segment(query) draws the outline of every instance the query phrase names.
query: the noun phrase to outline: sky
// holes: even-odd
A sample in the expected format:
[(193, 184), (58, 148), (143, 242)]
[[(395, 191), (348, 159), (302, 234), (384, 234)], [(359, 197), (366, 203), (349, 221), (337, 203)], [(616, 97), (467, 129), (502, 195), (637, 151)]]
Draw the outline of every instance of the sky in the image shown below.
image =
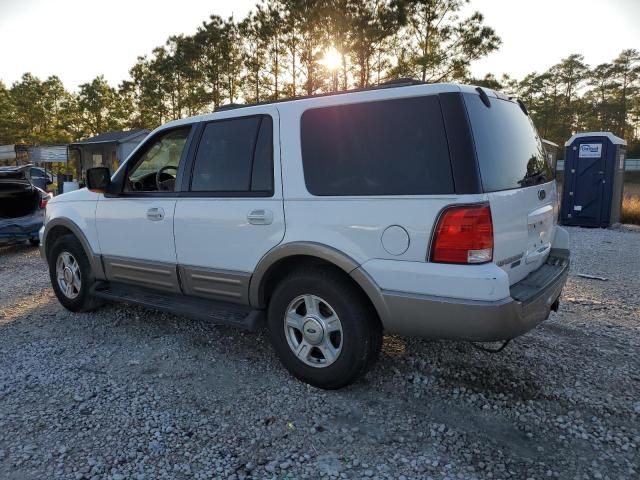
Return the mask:
[[(101, 73), (114, 87), (128, 77), (128, 72), (138, 57), (150, 53), (153, 48), (163, 44), (170, 35), (191, 34), (212, 14), (242, 19), (257, 1), (255, 0), (0, 0), (0, 80), (9, 86), (28, 71), (43, 79), (50, 75), (58, 75), (68, 89), (76, 90), (78, 85), (89, 81)], [(494, 28), (503, 41), (500, 50), (474, 63), (471, 70), (475, 77), (482, 77), (489, 71), (499, 77), (504, 72), (518, 79), (533, 71), (542, 72), (571, 53), (582, 53), (587, 63), (594, 65), (610, 61), (624, 48), (640, 48), (640, 0), (472, 0), (464, 14), (477, 10), (485, 15), (485, 23)]]

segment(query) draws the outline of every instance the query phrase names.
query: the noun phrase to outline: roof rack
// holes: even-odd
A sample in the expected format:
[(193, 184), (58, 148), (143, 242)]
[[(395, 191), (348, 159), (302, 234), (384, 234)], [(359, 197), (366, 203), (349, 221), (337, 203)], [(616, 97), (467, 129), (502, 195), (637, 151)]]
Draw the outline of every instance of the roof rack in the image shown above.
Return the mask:
[(248, 106), (250, 105), (234, 103), (230, 103), (230, 104), (221, 105), (215, 108), (214, 111), (225, 111)]
[(228, 110), (281, 103), (285, 102), (340, 95), (369, 91), (392, 88), (421, 85), (425, 85), (426, 82), (411, 78), (400, 78), (387, 81), (375, 86), (343, 90), (333, 92), (303, 96), (299, 96), (259, 102), (248, 104), (242, 104), (232, 103), (219, 106), (213, 110), (215, 112), (224, 111)]
[(375, 87), (370, 88), (384, 88), (406, 86), (423, 85), (427, 83), (410, 77), (404, 77), (402, 78), (394, 79), (386, 81)]

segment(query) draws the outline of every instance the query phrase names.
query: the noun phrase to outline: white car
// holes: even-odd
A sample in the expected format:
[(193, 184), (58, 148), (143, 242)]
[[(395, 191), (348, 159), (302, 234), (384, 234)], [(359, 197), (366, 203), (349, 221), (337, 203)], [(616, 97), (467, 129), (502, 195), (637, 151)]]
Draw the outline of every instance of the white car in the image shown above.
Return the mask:
[(72, 312), (95, 309), (104, 299), (133, 303), (251, 329), (267, 323), (274, 348), (287, 370), (304, 381), (322, 388), (339, 388), (352, 382), (372, 365), (380, 351), (383, 332), (422, 337), (484, 341), (508, 340), (530, 330), (556, 309), (569, 267), (568, 234), (557, 226), (556, 186), (545, 160), (542, 144), (523, 104), (490, 90), (450, 84), (429, 85), (406, 82), (352, 92), (221, 109), (214, 113), (171, 122), (157, 129), (131, 155), (111, 178), (107, 169), (98, 168), (88, 171), (88, 188), (58, 196), (47, 204), (45, 227), (41, 230), (41, 247), (58, 300)]

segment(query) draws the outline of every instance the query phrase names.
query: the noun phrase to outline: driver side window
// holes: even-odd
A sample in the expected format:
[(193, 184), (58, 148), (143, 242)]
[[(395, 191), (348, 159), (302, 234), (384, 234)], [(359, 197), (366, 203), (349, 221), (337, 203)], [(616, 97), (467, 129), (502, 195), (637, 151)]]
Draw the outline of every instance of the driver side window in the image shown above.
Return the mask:
[(186, 127), (169, 131), (157, 137), (149, 143), (128, 172), (125, 184), (125, 191), (132, 192), (174, 192), (177, 172), (191, 127)]

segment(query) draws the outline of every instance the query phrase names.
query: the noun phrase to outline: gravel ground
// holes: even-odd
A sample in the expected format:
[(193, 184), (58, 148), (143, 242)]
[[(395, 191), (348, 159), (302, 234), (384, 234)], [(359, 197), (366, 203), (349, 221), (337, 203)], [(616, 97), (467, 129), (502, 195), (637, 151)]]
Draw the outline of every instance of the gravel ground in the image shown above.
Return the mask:
[[(465, 343), (385, 337), (382, 358), (363, 380), (342, 391), (323, 392), (293, 380), (279, 364), (264, 334), (249, 334), (188, 319), (114, 304), (92, 314), (74, 314), (61, 309), (50, 288), (46, 268), (33, 247), (19, 246), (0, 248), (0, 479), (63, 478), (68, 479), (315, 478), (486, 478), (637, 479), (640, 475), (640, 259), (640, 232), (627, 229), (609, 230), (571, 229), (573, 264), (560, 311), (534, 331), (515, 340), (501, 354), (486, 354)], [(607, 282), (580, 278), (578, 272), (607, 277)]]

